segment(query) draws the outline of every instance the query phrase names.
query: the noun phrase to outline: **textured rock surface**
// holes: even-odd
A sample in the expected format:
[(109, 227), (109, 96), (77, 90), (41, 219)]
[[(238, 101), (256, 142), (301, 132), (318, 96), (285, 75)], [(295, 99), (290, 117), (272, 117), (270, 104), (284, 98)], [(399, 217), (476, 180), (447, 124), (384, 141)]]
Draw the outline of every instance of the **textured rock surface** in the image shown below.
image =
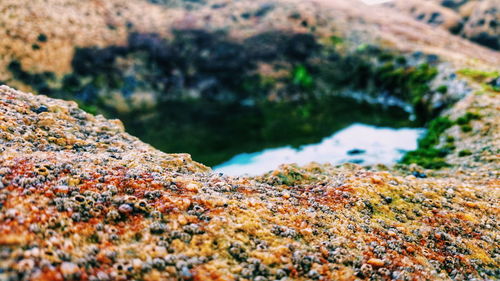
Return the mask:
[(478, 3), (470, 11), (464, 11), (471, 14), (464, 25), (463, 35), (467, 38), (494, 49), (499, 50), (500, 48), (500, 0), (488, 0), (486, 1), (482, 1)]
[(443, 6), (439, 1), (428, 0), (426, 1), (398, 1), (392, 2), (387, 5), (408, 13), (412, 15), (416, 20), (424, 22), (430, 25), (443, 27), (448, 30), (454, 30), (459, 29), (462, 22), (462, 18), (458, 12), (448, 7)]
[(498, 278), (498, 148), (498, 98), (489, 94), (470, 95), (449, 112), (451, 117), (460, 116), (467, 111), (479, 111), (482, 115), (467, 133), (455, 132), (455, 126), (445, 131), (447, 135), (460, 134), (455, 145), (471, 150), (468, 156), (459, 160), (448, 157), (458, 165), (439, 172), (405, 169), (394, 171), (384, 171), (351, 165), (336, 167), (313, 164), (305, 167), (285, 166), (264, 176), (252, 178), (234, 178), (211, 173), (206, 167), (191, 160), (188, 155), (172, 155), (161, 153), (123, 132), (120, 122), (92, 116), (79, 109), (72, 103), (24, 93), (2, 86), (0, 92), (0, 278), (7, 280), (29, 279), (34, 280), (119, 280), (132, 279), (155, 280), (286, 280), (423, 279), (444, 280), (449, 279)]
[[(437, 171), (402, 165), (395, 168), (377, 167), (310, 165), (303, 167), (288, 165), (260, 177), (238, 178), (215, 174), (185, 154), (164, 154), (124, 132), (121, 122), (87, 114), (73, 103), (25, 93), (0, 86), (0, 280), (298, 280), (353, 280), (357, 279), (394, 280), (486, 280), (499, 278), (499, 177), (500, 129), (497, 72), (462, 71), (459, 78), (471, 82), (465, 85), (458, 81), (455, 69), (474, 67), (495, 70), (500, 64), (498, 53), (452, 35), (442, 29), (434, 29), (388, 7), (365, 6), (356, 1), (214, 1), (122, 1), (33, 0), (28, 7), (20, 1), (4, 0), (0, 4), (0, 80), (25, 89), (31, 88), (12, 73), (17, 69), (25, 80), (44, 81), (50, 87), (58, 87), (63, 76), (71, 72), (76, 47), (122, 51), (131, 33), (156, 34), (146, 38), (156, 45), (158, 38), (174, 38), (173, 29), (214, 31), (224, 30), (235, 43), (274, 30), (297, 34), (311, 34), (320, 41), (336, 36), (346, 41), (349, 48), (362, 49), (369, 43), (407, 54), (418, 51), (421, 56), (446, 61), (432, 87), (438, 94), (421, 97), (438, 106), (451, 95), (466, 96), (441, 115), (445, 128), (429, 137), (432, 145), (423, 154), (437, 151), (446, 168)], [(480, 21), (481, 15), (474, 16), (475, 8), (460, 1), (442, 1), (447, 8), (444, 23), (448, 29), (458, 20), (456, 13)], [(116, 63), (132, 69), (130, 60), (119, 58)], [(279, 76), (263, 63), (258, 71)], [(439, 7), (429, 2), (418, 9)], [(104, 51), (104, 66), (110, 65)]]
[[(169, 36), (173, 29), (200, 29), (211, 31), (224, 29), (233, 37), (244, 38), (270, 30), (284, 30), (296, 32), (310, 32), (320, 37), (340, 35), (362, 43), (378, 42), (392, 48), (408, 51), (421, 51), (450, 57), (463, 64), (485, 64), (494, 66), (500, 64), (500, 58), (497, 53), (491, 52), (468, 42), (454, 37), (444, 30), (435, 30), (431, 27), (422, 25), (405, 14), (396, 13), (385, 7), (364, 5), (359, 1), (340, 0), (336, 1), (317, 0), (307, 3), (295, 0), (222, 1), (216, 0), (208, 0), (198, 4), (169, 6), (178, 1), (135, 1), (113, 0), (105, 1), (49, 0), (31, 0), (28, 8), (23, 2), (12, 0), (5, 0), (0, 3), (0, 33), (3, 39), (0, 43), (0, 81), (30, 89), (17, 81), (7, 69), (12, 60), (19, 61), (23, 69), (37, 73), (51, 72), (58, 77), (71, 71), (71, 62), (76, 47), (124, 45), (130, 32), (153, 33)], [(477, 62), (471, 62), (468, 58), (477, 58)]]
[(500, 46), (500, 0), (494, 0), (456, 1), (444, 0), (408, 1), (399, 0), (388, 5), (411, 15), (417, 20), (424, 22), (431, 25), (443, 27), (453, 33), (493, 49), (499, 50)]

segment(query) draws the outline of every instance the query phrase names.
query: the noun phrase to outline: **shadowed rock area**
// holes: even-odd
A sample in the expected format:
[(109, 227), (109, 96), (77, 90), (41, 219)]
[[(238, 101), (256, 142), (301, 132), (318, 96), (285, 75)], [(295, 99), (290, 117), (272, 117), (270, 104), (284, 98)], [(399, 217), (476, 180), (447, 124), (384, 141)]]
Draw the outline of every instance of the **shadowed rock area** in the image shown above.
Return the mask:
[(401, 1), (399, 0), (387, 5), (408, 13), (418, 20), (433, 26), (439, 26), (453, 33), (495, 50), (500, 50), (500, 1), (496, 0), (475, 0), (477, 1), (451, 0)]

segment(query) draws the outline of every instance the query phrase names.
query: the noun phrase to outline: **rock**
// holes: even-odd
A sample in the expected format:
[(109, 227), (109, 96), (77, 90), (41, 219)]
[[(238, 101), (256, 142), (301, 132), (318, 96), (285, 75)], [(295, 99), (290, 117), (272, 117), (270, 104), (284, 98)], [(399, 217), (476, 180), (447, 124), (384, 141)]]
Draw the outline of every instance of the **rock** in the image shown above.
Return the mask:
[(477, 43), (496, 50), (500, 49), (500, 13), (499, 9), (500, 5), (500, 0), (485, 0), (475, 1), (453, 0), (435, 0), (417, 1), (399, 0), (389, 5), (395, 8), (411, 15), (417, 20), (424, 22), (431, 25), (444, 28), (455, 34), (458, 34)]
[(347, 151), (347, 154), (350, 155), (357, 155), (366, 153), (366, 151), (362, 149), (354, 149)]
[(468, 19), (465, 24), (462, 32), (463, 36), (483, 45), (496, 50), (500, 50), (500, 0), (484, 0), (477, 3), (472, 10)]
[(79, 273), (80, 273), (80, 269), (76, 264), (69, 262), (63, 262), (60, 267), (61, 273), (67, 278), (72, 275)]
[(441, 27), (447, 30), (460, 30), (462, 23), (462, 18), (457, 12), (438, 3), (429, 0), (419, 1), (398, 0), (390, 4), (395, 8), (399, 10), (403, 11), (409, 14), (414, 18), (419, 21), (426, 23), (432, 26)]
[[(8, 275), (30, 269), (28, 277), (36, 278), (43, 267), (45, 276), (63, 276), (46, 278), (79, 278), (90, 269), (98, 275), (91, 278), (110, 279), (128, 273), (147, 278), (153, 274), (159, 279), (177, 278), (209, 280), (214, 276), (238, 277), (268, 280), (285, 277), (315, 279), (337, 276), (347, 268), (362, 278), (369, 279), (379, 275), (437, 279), (435, 265), (448, 267), (452, 272), (474, 278), (488, 278), (488, 255), (493, 255), (497, 248), (493, 238), (497, 230), (491, 226), (498, 217), (491, 172), (498, 169), (495, 163), (487, 160), (479, 165), (475, 162), (489, 157), (488, 153), (475, 144), (489, 141), (489, 147), (495, 144), (487, 133), (480, 139), (468, 136), (456, 141), (458, 148), (483, 151), (476, 157), (449, 159), (456, 167), (448, 170), (420, 172), (415, 176), (404, 177), (408, 172), (388, 168), (383, 172), (350, 164), (339, 167), (315, 164), (302, 167), (284, 165), (276, 171), (257, 177), (232, 178), (217, 174), (183, 154), (166, 154), (158, 151), (122, 131), (116, 124), (101, 117), (85, 116), (81, 119), (75, 104), (20, 92), (1, 85), (0, 90), (0, 119), (6, 125), (23, 123), (23, 130), (19, 131), (9, 126), (0, 126), (0, 143), (5, 149), (0, 156), (0, 173), (7, 188), (0, 189), (0, 245), (6, 249), (0, 267)], [(471, 104), (486, 104), (481, 119), (474, 119), (477, 124), (484, 122), (498, 126), (492, 119), (497, 105), (489, 95), (470, 95), (473, 99), (451, 109), (452, 114), (457, 114)], [(67, 137), (79, 140), (86, 149), (49, 144), (42, 132), (64, 130)], [(38, 108), (41, 104), (60, 107), (62, 113), (49, 124), (39, 124), (39, 117), (51, 112), (36, 113), (29, 108)], [(378, 257), (389, 250), (393, 259), (406, 261), (409, 267), (400, 267)], [(448, 263), (445, 257), (452, 249), (446, 245), (453, 245), (453, 251), (460, 251), (461, 263)], [(30, 131), (41, 134), (37, 139), (25, 140), (17, 136)], [(357, 262), (367, 255), (373, 256), (360, 266)], [(428, 259), (429, 251), (443, 259)], [(297, 270), (292, 277), (288, 268), (292, 265)], [(41, 256), (36, 259), (18, 259), (19, 255), (26, 257)], [(411, 166), (404, 169), (415, 172), (418, 167)], [(236, 273), (229, 270), (236, 267), (242, 270)], [(473, 260), (476, 267), (465, 267)], [(328, 268), (319, 267), (320, 263), (328, 263)], [(473, 229), (477, 235), (471, 235), (468, 229)], [(108, 269), (106, 273), (99, 270), (104, 266)], [(418, 265), (419, 271), (409, 270)], [(376, 241), (387, 241), (383, 246)]]
[(118, 211), (125, 214), (131, 213), (133, 211), (133, 207), (132, 207), (128, 204), (123, 204), (118, 207)]
[[(219, 85), (213, 77), (197, 76), (202, 68), (218, 72), (225, 83), (244, 84), (234, 76), (256, 64), (274, 79), (288, 77), (290, 72), (274, 73), (273, 65), (261, 66), (261, 60), (287, 55), (283, 68), (300, 63), (322, 61), (321, 51), (309, 54), (318, 42), (353, 53), (381, 50), (377, 46), (408, 54), (420, 51), (420, 56), (395, 59), (396, 63), (416, 63), (429, 57), (432, 64), (448, 63), (459, 68), (465, 65), (494, 68), (500, 61), (497, 53), (415, 20), (384, 6), (365, 6), (355, 1), (315, 1), (314, 6), (299, 0), (178, 1), (172, 10), (168, 4), (172, 1), (70, 1), (53, 10), (55, 0), (32, 0), (29, 9), (14, 0), (1, 1), (0, 28), (7, 31), (0, 41), (0, 50), (7, 50), (0, 63), (0, 80), (19, 85), (27, 82), (41, 94), (35, 95), (0, 86), (0, 225), (0, 279), (54, 280), (86, 278), (90, 280), (167, 280), (183, 278), (187, 280), (278, 279), (377, 279), (384, 278), (426, 280), (449, 279), (494, 279), (497, 270), (491, 259), (497, 254), (498, 194), (494, 191), (498, 176), (498, 99), (488, 88), (471, 81), (471, 88), (485, 90), (484, 94), (471, 94), (446, 109), (449, 125), (433, 139), (439, 148), (451, 140), (458, 150), (471, 152), (471, 157), (458, 157), (456, 152), (443, 156), (450, 166), (439, 170), (425, 170), (401, 164), (394, 167), (363, 167), (353, 164), (337, 166), (312, 163), (306, 166), (284, 165), (272, 172), (257, 177), (230, 177), (215, 173), (186, 154), (165, 154), (125, 132), (122, 122), (86, 113), (74, 103), (46, 97), (53, 85), (65, 85), (56, 93), (67, 96), (83, 81), (73, 75), (112, 74), (116, 66), (128, 74), (151, 74), (150, 69), (127, 55), (126, 49), (151, 50), (163, 67), (182, 57), (177, 65), (187, 65), (185, 71), (168, 68), (168, 81), (152, 79), (178, 89), (190, 89), (187, 83), (193, 83), (194, 92), (136, 91), (135, 79), (110, 79), (105, 75), (90, 78), (103, 90), (114, 83), (125, 83), (123, 91), (110, 91), (106, 105), (125, 111), (130, 110), (126, 97), (140, 95), (132, 102), (152, 108), (151, 98), (167, 103), (170, 98), (208, 95), (227, 102), (232, 97), (212, 95)], [(474, 131), (465, 135), (454, 122), (470, 111), (481, 113), (473, 121)], [(270, 47), (264, 53), (240, 47), (248, 38), (259, 39), (252, 42)], [(100, 96), (94, 87), (82, 87), (78, 93), (84, 102)], [(445, 12), (425, 18), (432, 24), (446, 24), (447, 18)], [(278, 44), (272, 45), (264, 34), (284, 30)], [(355, 77), (356, 69), (344, 68), (337, 72), (349, 81)], [(78, 60), (74, 61), (75, 45), (84, 48)], [(165, 34), (180, 27), (189, 28), (179, 35)], [(222, 40), (218, 30), (226, 30), (231, 40)], [(445, 83), (451, 93), (465, 93)], [(134, 30), (142, 30), (147, 35), (131, 36)], [(459, 8), (449, 4), (448, 12), (456, 13)], [(183, 39), (175, 44), (164, 44), (175, 38)], [(327, 58), (338, 62), (341, 54)], [(342, 35), (342, 41), (333, 36), (334, 31)], [(96, 109), (82, 104), (89, 113)], [(406, 175), (419, 170), (419, 177)]]
[(39, 107), (33, 110), (33, 111), (37, 113), (48, 112), (48, 108), (45, 106), (43, 105)]
[(369, 264), (373, 266), (378, 267), (384, 266), (385, 262), (381, 259), (374, 258), (370, 258), (367, 262)]

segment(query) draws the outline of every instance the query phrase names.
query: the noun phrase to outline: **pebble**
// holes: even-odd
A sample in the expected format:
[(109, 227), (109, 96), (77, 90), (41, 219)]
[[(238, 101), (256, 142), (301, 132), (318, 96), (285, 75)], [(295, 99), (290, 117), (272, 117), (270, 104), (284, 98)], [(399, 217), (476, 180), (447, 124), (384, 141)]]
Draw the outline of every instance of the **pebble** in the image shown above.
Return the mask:
[(45, 112), (48, 112), (49, 111), (47, 107), (48, 106), (43, 105), (33, 110), (33, 111), (38, 114)]
[(79, 268), (76, 264), (69, 262), (63, 262), (60, 267), (61, 272), (64, 276), (68, 276), (73, 275), (79, 273)]
[(121, 213), (127, 214), (132, 212), (133, 211), (133, 207), (128, 204), (122, 204), (118, 207), (118, 211)]
[(374, 258), (370, 258), (367, 262), (369, 264), (373, 266), (379, 267), (384, 266), (385, 262), (381, 259)]

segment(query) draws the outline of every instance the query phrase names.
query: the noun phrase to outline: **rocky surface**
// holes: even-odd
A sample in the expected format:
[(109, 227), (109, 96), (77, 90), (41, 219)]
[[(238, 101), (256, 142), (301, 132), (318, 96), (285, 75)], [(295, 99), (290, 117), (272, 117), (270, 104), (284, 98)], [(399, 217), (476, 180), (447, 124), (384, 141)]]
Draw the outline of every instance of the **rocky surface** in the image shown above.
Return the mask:
[[(7, 66), (14, 60), (19, 61), (23, 70), (38, 73), (49, 72), (58, 77), (71, 71), (71, 62), (76, 48), (98, 46), (125, 45), (130, 32), (143, 33), (157, 33), (163, 36), (171, 36), (174, 29), (200, 29), (209, 31), (226, 30), (231, 37), (244, 38), (270, 30), (282, 30), (305, 33), (312, 33), (322, 37), (337, 35), (363, 43), (376, 42), (395, 49), (419, 51), (451, 57), (462, 65), (471, 64), (486, 64), (490, 66), (498, 65), (500, 59), (497, 53), (488, 51), (464, 40), (459, 40), (445, 31), (422, 25), (402, 13), (395, 13), (385, 6), (367, 6), (358, 1), (341, 0), (337, 1), (316, 0), (311, 3), (302, 3), (296, 0), (223, 1), (219, 0), (199, 1), (203, 4), (190, 3), (193, 1), (126, 1), (120, 0), (100, 1), (52, 0), (48, 1), (38, 0), (31, 1), (29, 7), (16, 0), (4, 0), (0, 5), (2, 12), (0, 16), (0, 33), (3, 39), (0, 45), (0, 80), (29, 89), (25, 83), (13, 78)], [(471, 57), (479, 60), (475, 62), (470, 61)], [(187, 3), (187, 6), (182, 5), (176, 2)], [(495, 7), (494, 3), (488, 7)]]
[(408, 13), (418, 20), (434, 26), (439, 26), (453, 33), (478, 43), (485, 46), (496, 50), (500, 50), (500, 1), (496, 0), (455, 1), (445, 0), (409, 1), (399, 0), (387, 5), (402, 11)]
[[(496, 0), (489, 0), (487, 1), (482, 1), (471, 8), (467, 7), (464, 8), (465, 17), (468, 17), (464, 24), (464, 27), (462, 33), (465, 37), (496, 50), (500, 50), (500, 1)], [(467, 14), (470, 13), (470, 16)]]
[(449, 136), (458, 135), (454, 145), (468, 151), (459, 161), (454, 154), (447, 157), (453, 166), (438, 172), (403, 166), (396, 170), (345, 165), (337, 167), (313, 164), (302, 168), (290, 165), (256, 178), (230, 177), (211, 173), (208, 168), (191, 160), (188, 155), (164, 154), (125, 133), (120, 122), (93, 116), (77, 108), (76, 104), (20, 92), (2, 85), (0, 89), (0, 277), (4, 280), (166, 280), (297, 280), (412, 279), (498, 279), (498, 158), (498, 98), (490, 93), (471, 95), (447, 113), (451, 119), (470, 111), (482, 115), (471, 119), (471, 129), (457, 132), (458, 125), (446, 129), (437, 144), (448, 142)]
[(427, 0), (429, 1), (395, 1), (389, 3), (386, 5), (408, 13), (417, 20), (434, 26), (438, 26), (451, 31), (458, 33), (462, 27), (462, 23), (463, 19), (458, 12), (450, 7), (446, 7), (439, 1)]
[[(500, 138), (499, 53), (413, 19), (386, 6), (365, 6), (356, 1), (215, 1), (85, 1), (33, 0), (28, 7), (19, 1), (7, 0), (0, 2), (0, 79), (12, 86), (69, 99), (75, 97), (87, 111), (94, 111), (84, 101), (90, 87), (96, 87), (101, 103), (93, 103), (108, 113), (127, 112), (135, 102), (149, 110), (157, 100), (208, 96), (217, 100), (242, 99), (226, 93), (260, 94), (267, 100), (303, 100), (303, 94), (315, 95), (332, 86), (394, 91), (390, 93), (423, 113), (428, 122), (428, 134), (421, 139), (418, 150), (407, 154), (402, 164), (391, 167), (334, 166), (313, 164), (303, 167), (288, 165), (260, 177), (230, 177), (214, 173), (185, 154), (164, 154), (125, 132), (121, 122), (86, 113), (75, 103), (17, 91), (6, 86), (0, 86), (0, 280), (406, 280), (499, 280), (499, 171)], [(424, 15), (426, 22), (452, 28), (466, 7), (463, 1), (443, 1), (443, 22)], [(118, 84), (133, 76), (141, 86), (130, 92), (129, 84)], [(428, 1), (417, 9), (433, 9), (439, 5)], [(248, 77), (256, 88), (239, 88)], [(398, 2), (396, 8), (407, 11), (412, 7)], [(470, 19), (483, 17), (469, 10)], [(269, 43), (269, 34), (281, 40)]]

